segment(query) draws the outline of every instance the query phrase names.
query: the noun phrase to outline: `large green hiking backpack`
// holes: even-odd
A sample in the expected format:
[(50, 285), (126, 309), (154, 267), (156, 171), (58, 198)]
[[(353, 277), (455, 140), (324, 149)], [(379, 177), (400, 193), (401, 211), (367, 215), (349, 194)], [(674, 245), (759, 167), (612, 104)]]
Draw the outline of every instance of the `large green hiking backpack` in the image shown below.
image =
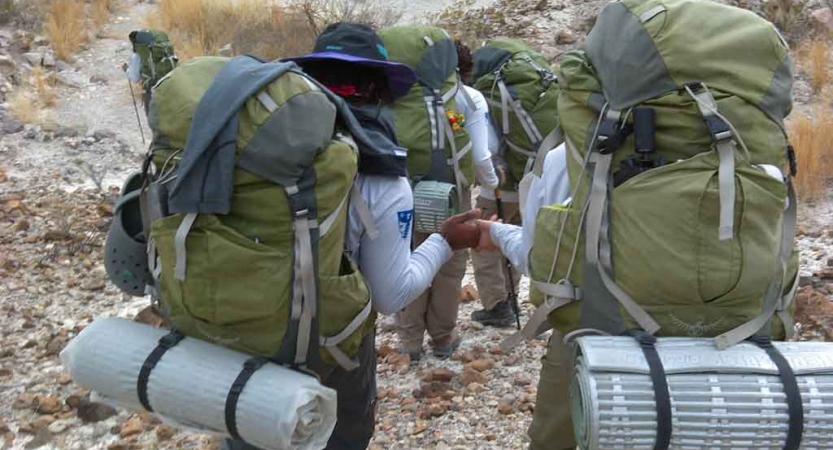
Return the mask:
[[(257, 356), (273, 357), (278, 362), (316, 368), (316, 361), (355, 368), (353, 359), (363, 337), (374, 327), (368, 288), (344, 252), (347, 206), (357, 170), (358, 153), (350, 134), (343, 130), (342, 111), (333, 106), (336, 98), (290, 63), (263, 63), (247, 56), (235, 58), (201, 57), (185, 62), (157, 85), (149, 119), (154, 135), (150, 153), (157, 178), (146, 195), (144, 216), (150, 221), (150, 262), (160, 303), (175, 330)], [(213, 139), (205, 130), (216, 119), (228, 126)], [(241, 96), (239, 109), (227, 99)], [(250, 95), (246, 90), (263, 78)]]
[(400, 145), (408, 149), (408, 170), (412, 181), (433, 180), (455, 184), (459, 195), (463, 195), (463, 190), (474, 182), (474, 167), (469, 136), (463, 128), (454, 129), (446, 114), (458, 112), (455, 96), (461, 84), (457, 71), (457, 58), (456, 47), (445, 31), (436, 27), (421, 25), (403, 25), (380, 30), (379, 35), (387, 48), (389, 60), (409, 65), (417, 73), (417, 80), (408, 94), (396, 100), (394, 106), (397, 134)]
[(505, 38), (489, 39), (474, 54), (473, 87), (483, 94), (490, 106), (493, 124), (502, 136), (501, 153), (510, 169), (504, 189), (516, 191), (524, 175), (530, 171), (539, 152), (550, 150), (559, 141), (557, 104), (559, 91), (558, 82), (546, 59), (519, 40)]
[(722, 349), (760, 332), (781, 338), (792, 333), (791, 303), (796, 289), (796, 260), (793, 250), (796, 202), (789, 179), (794, 173), (794, 156), (782, 123), (791, 110), (792, 64), (786, 43), (771, 24), (748, 11), (708, 1), (688, 0), (625, 0), (605, 6), (587, 39), (585, 50), (568, 53), (560, 60), (558, 113), (565, 136), (571, 196), (565, 203), (543, 207), (537, 216), (534, 244), (530, 254), (531, 298), (539, 307), (528, 328), (537, 328), (549, 314), (552, 325), (565, 332), (589, 327), (613, 333), (635, 328), (663, 336), (713, 336)]
[(149, 94), (154, 85), (163, 77), (174, 69), (179, 64), (173, 46), (167, 34), (161, 31), (148, 29), (132, 31), (128, 36), (133, 47), (133, 51), (139, 55), (141, 62), (141, 74), (143, 87), (148, 96), (146, 104), (149, 104)]

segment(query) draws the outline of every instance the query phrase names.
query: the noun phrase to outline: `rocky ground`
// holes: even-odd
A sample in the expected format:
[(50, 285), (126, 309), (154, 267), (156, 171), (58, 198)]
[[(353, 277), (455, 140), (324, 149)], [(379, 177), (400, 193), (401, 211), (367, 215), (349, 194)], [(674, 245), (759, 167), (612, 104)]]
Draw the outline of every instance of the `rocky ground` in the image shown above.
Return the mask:
[[(102, 262), (103, 240), (112, 217), (112, 203), (125, 176), (137, 168), (144, 150), (121, 66), (130, 53), (125, 34), (139, 24), (149, 5), (130, 3), (71, 64), (53, 60), (42, 37), (0, 28), (0, 94), (4, 94), (36, 64), (43, 64), (58, 78), (58, 103), (49, 119), (39, 126), (23, 125), (0, 106), (0, 450), (39, 449), (218, 449), (216, 439), (182, 432), (161, 424), (149, 415), (118, 411), (90, 401), (88, 392), (72, 384), (56, 356), (68, 341), (97, 316), (135, 317), (147, 304), (147, 300), (125, 297), (107, 281)], [(397, 352), (398, 342), (390, 319), (380, 319), (377, 341), (379, 382), (378, 423), (373, 449), (444, 448), (512, 449), (526, 447), (526, 431), (534, 410), (538, 372), (547, 341), (539, 339), (504, 355), (496, 345), (510, 330), (485, 329), (467, 319), (478, 306), (476, 290), (469, 288), (458, 321), (463, 343), (454, 358), (444, 362), (428, 356), (416, 365)], [(823, 199), (811, 205), (802, 205), (798, 245), (802, 253), (802, 289), (797, 302), (802, 339), (833, 339), (833, 201)], [(582, 2), (516, 2), (503, 20), (550, 57), (579, 44), (602, 0)], [(526, 316), (533, 310), (526, 301), (526, 279), (520, 292)], [(421, 9), (436, 9), (441, 2), (415, 2)], [(470, 270), (463, 284), (474, 284)], [(797, 100), (801, 103), (801, 83), (797, 88)]]

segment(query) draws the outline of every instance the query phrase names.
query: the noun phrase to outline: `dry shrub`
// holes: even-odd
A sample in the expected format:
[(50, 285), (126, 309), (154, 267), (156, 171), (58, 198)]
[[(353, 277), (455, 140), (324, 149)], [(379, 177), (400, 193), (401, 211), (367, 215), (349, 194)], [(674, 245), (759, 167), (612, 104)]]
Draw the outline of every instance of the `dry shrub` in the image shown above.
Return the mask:
[(783, 32), (788, 34), (793, 32), (795, 27), (804, 19), (804, 11), (808, 1), (806, 0), (766, 0), (763, 5), (764, 13), (767, 19), (773, 23)]
[(822, 39), (816, 39), (811, 42), (807, 50), (807, 55), (805, 63), (807, 72), (808, 72), (811, 86), (815, 93), (820, 93), (828, 83), (830, 76), (830, 54), (831, 50), (827, 41)]
[(395, 24), (402, 18), (402, 5), (391, 1), (377, 0), (295, 0), (289, 3), (290, 7), (300, 10), (306, 18), (309, 26), (316, 35), (330, 24), (340, 22), (354, 22), (368, 24), (376, 28), (384, 28)]
[(530, 11), (540, 11), (547, 4), (538, 0), (497, 0), (489, 6), (477, 7), (475, 0), (457, 0), (451, 5), (430, 17), (431, 21), (437, 26), (443, 28), (456, 38), (469, 42), (478, 42), (494, 36), (498, 29), (498, 35), (516, 38), (527, 37), (531, 31), (534, 18), (528, 18)]
[(90, 7), (90, 17), (93, 27), (98, 30), (99, 30), (105, 26), (109, 20), (110, 15), (116, 11), (117, 3), (115, 0), (92, 0)]
[(50, 38), (57, 57), (64, 60), (69, 60), (73, 54), (81, 48), (88, 38), (86, 27), (86, 9), (84, 0), (52, 0), (49, 11), (49, 19), (46, 26), (46, 31)]
[(40, 119), (40, 109), (36, 102), (33, 94), (21, 87), (12, 92), (8, 102), (9, 111), (19, 120), (25, 123), (37, 123)]
[(157, 11), (147, 18), (147, 26), (164, 30), (170, 35), (177, 53), (182, 61), (197, 56), (219, 54), (221, 49), (230, 45), (234, 54), (250, 53), (265, 59), (274, 59), (303, 52), (311, 47), (314, 37), (300, 12), (261, 0), (159, 0)]
[(0, 24), (10, 24), (16, 28), (21, 28), (30, 31), (38, 31), (42, 29), (43, 19), (48, 12), (49, 4), (49, 0), (0, 0)]
[(823, 106), (817, 106), (812, 115), (804, 115), (792, 121), (790, 125), (790, 138), (797, 154), (798, 172), (795, 182), (799, 195), (806, 200), (811, 200), (819, 197), (825, 193), (828, 182), (833, 179), (833, 111)]
[(54, 106), (56, 99), (55, 87), (56, 83), (53, 75), (46, 73), (41, 67), (37, 67), (32, 71), (31, 83), (37, 95), (37, 102), (43, 107), (49, 107)]

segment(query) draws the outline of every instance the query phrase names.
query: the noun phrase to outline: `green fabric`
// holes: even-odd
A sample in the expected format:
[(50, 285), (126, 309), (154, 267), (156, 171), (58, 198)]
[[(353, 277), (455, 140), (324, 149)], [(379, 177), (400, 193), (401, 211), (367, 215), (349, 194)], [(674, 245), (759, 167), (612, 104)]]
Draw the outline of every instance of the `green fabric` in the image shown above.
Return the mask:
[(161, 31), (160, 30), (141, 30), (132, 32), (129, 37), (133, 46), (133, 50), (139, 55), (141, 62), (141, 69), (140, 71), (145, 89), (149, 91), (159, 80), (176, 67), (177, 63), (174, 48), (167, 34)]
[[(255, 355), (274, 356), (281, 347), (289, 320), (292, 297), (295, 237), (285, 188), (239, 166), (234, 170), (234, 187), (231, 211), (226, 215), (199, 215), (187, 238), (187, 268), (184, 283), (174, 279), (174, 237), (183, 217), (177, 214), (153, 223), (151, 234), (161, 259), (161, 299), (173, 325), (183, 333)], [(301, 75), (289, 72), (268, 85), (265, 91), (279, 107), (271, 115), (256, 97), (250, 98), (241, 109), (237, 148), (238, 156), (250, 150), (249, 143), (260, 142), (264, 127), (285, 128), (277, 118), (297, 113), (308, 116), (317, 110), (316, 121), (329, 135), (312, 161), (298, 161), (315, 174), (314, 195), (318, 221), (322, 221), (336, 210), (349, 193), (357, 171), (358, 155), (356, 149), (335, 136), (342, 130), (334, 131), (335, 118), (330, 103), (309, 102), (311, 95), (323, 98), (323, 94), (312, 91)], [(184, 146), (194, 110), (201, 96), (227, 59), (207, 57), (193, 59), (183, 64), (158, 86), (152, 108), (154, 139), (151, 147), (156, 168), (160, 170), (169, 157)], [(344, 239), (347, 223), (347, 210), (344, 206), (329, 233), (318, 240), (316, 255), (320, 333), (325, 336), (337, 335), (369, 302), (369, 293), (360, 274), (344, 255)], [(347, 355), (354, 355), (371, 323), (338, 345)], [(280, 152), (309, 137), (274, 136), (272, 152)], [(258, 156), (268, 161), (268, 148), (258, 144)], [(322, 348), (320, 354), (325, 362), (336, 364), (329, 354)]]
[[(613, 108), (624, 109), (665, 93), (671, 92), (692, 81), (706, 81), (709, 87), (730, 93), (760, 108), (765, 103), (774, 120), (780, 123), (790, 111), (792, 103), (791, 92), (792, 76), (776, 75), (786, 63), (788, 75), (792, 73), (788, 47), (772, 24), (750, 11), (709, 1), (695, 0), (625, 0), (606, 6), (599, 15), (597, 24), (588, 35), (586, 48), (589, 59), (599, 71), (605, 93)], [(665, 11), (654, 16), (644, 24), (639, 22), (640, 15), (659, 5), (665, 6)], [(771, 89), (774, 81), (783, 85), (780, 89)]]
[[(519, 99), (543, 138), (558, 125), (558, 108), (559, 82), (544, 80), (534, 65), (542, 69), (551, 70), (549, 63), (542, 55), (532, 50), (520, 40), (501, 38), (486, 41), (483, 47), (475, 52), (474, 59), (473, 87), (482, 93), (490, 104), (490, 115), (498, 136), (502, 135), (502, 120), (501, 95), (496, 83), (498, 77), (502, 79), (509, 89), (511, 94)], [(511, 190), (517, 190), (517, 185), (524, 176), (528, 157), (507, 147), (502, 154), (510, 169), (506, 182), (501, 188)], [(510, 109), (508, 142), (529, 152), (536, 153), (538, 148), (529, 138), (516, 115)]]
[[(456, 88), (459, 81), (456, 71), (456, 50), (448, 35), (440, 28), (424, 25), (405, 25), (386, 28), (378, 32), (388, 50), (389, 60), (408, 65), (416, 69), (421, 80), (413, 85), (407, 95), (396, 100), (393, 107), (398, 141), (404, 147), (408, 149), (408, 170), (411, 178), (416, 180), (425, 176), (430, 168), (432, 147), (431, 123), (425, 100), (426, 94), (425, 89), (435, 87), (436, 74), (431, 74), (430, 78), (424, 75), (432, 67), (444, 72), (443, 82), (440, 91), (441, 96)], [(471, 185), (474, 181), (474, 170), (473, 155), (471, 151), (460, 161), (461, 171)], [(454, 133), (456, 148), (458, 152), (464, 149), (470, 142), (469, 134), (463, 129)], [(453, 95), (444, 105), (445, 110), (460, 113)], [(451, 158), (451, 147), (446, 139), (445, 152), (447, 158)], [(425, 37), (443, 52), (438, 52), (431, 48)], [(454, 64), (448, 68), (452, 56)], [(444, 116), (437, 120), (448, 121)]]
[[(638, 17), (661, 2), (628, 0), (605, 8), (586, 50), (569, 52), (560, 58), (558, 116), (571, 149), (567, 157), (573, 203), (567, 208), (556, 206), (542, 208), (536, 219), (536, 233), (529, 257), (532, 279), (551, 283), (566, 278), (575, 285), (584, 286), (585, 230), (578, 225), (593, 173), (581, 166), (595, 131), (600, 110), (606, 98), (613, 108), (635, 106), (652, 108), (655, 112), (656, 148), (667, 164), (637, 175), (611, 190), (609, 210), (612, 274), (616, 282), (661, 325), (659, 336), (715, 336), (745, 323), (761, 313), (763, 297), (779, 259), (782, 220), (787, 187), (755, 165), (768, 164), (784, 169), (788, 144), (778, 116), (788, 113), (791, 103), (787, 86), (792, 86), (791, 67), (782, 41), (772, 26), (749, 12), (713, 3), (684, 0), (662, 1), (667, 11), (654, 15), (644, 26), (671, 77), (678, 86), (695, 79), (708, 85), (720, 111), (732, 124), (749, 149), (749, 160), (739, 145), (736, 153), (734, 238), (723, 241), (718, 240), (720, 202), (717, 177), (719, 159), (695, 101), (683, 90), (652, 92), (649, 85), (625, 86), (608, 78), (628, 69), (629, 42), (614, 42), (613, 36), (639, 36), (626, 30), (634, 21), (608, 22), (611, 13), (627, 6), (630, 16)], [(552, 324), (565, 333), (580, 326), (581, 302), (558, 310), (549, 316)], [(634, 154), (634, 138), (630, 136), (613, 156), (612, 173), (619, 170), (621, 162)], [(784, 327), (778, 319), (772, 319), (773, 337), (784, 338)], [(543, 294), (533, 288), (530, 295), (533, 303), (542, 304)], [(556, 249), (562, 221), (568, 216), (560, 248)], [(621, 309), (627, 327), (636, 327), (635, 322)], [(610, 48), (591, 42), (604, 37)], [(784, 279), (794, 276), (796, 267), (790, 266)], [(574, 248), (576, 255), (571, 272), (567, 275)], [(659, 79), (646, 73), (645, 79), (657, 84)], [(550, 269), (556, 256), (557, 262), (550, 278)]]

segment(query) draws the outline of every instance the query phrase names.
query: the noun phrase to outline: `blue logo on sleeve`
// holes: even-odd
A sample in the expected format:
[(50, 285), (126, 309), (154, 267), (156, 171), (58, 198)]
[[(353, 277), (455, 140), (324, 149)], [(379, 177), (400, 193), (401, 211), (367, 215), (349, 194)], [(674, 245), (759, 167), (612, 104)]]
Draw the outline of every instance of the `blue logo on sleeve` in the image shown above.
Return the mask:
[(402, 211), (398, 212), (398, 222), (400, 234), (403, 239), (408, 238), (410, 233), (414, 210)]

